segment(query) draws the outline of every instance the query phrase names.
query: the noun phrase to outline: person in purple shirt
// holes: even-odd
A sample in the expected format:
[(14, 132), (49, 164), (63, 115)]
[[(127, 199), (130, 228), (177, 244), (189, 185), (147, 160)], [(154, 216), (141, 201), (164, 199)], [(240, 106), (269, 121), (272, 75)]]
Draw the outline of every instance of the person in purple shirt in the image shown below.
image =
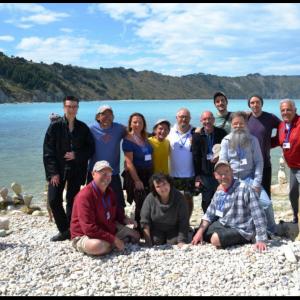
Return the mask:
[(262, 185), (270, 198), (271, 196), (270, 186), (271, 187), (272, 172), (270, 154), (271, 144), (272, 130), (277, 128), (281, 120), (273, 114), (263, 111), (262, 112), (263, 101), (263, 97), (256, 95), (252, 95), (248, 100), (248, 105), (251, 111), (248, 121), (248, 127), (249, 131), (252, 135), (256, 136), (259, 142), (263, 157), (264, 164), (262, 181)]
[[(248, 100), (248, 105), (251, 110), (251, 112), (248, 118), (248, 126), (249, 132), (253, 135), (258, 139), (263, 158), (264, 164), (262, 180), (261, 184), (264, 189), (271, 200), (271, 186), (272, 172), (270, 154), (271, 144), (272, 130), (277, 128), (281, 120), (273, 114), (266, 112), (262, 111), (263, 102), (263, 98), (258, 95), (252, 95)], [(272, 239), (277, 233), (277, 228), (274, 217), (274, 213), (272, 203), (265, 210), (266, 215), (268, 222), (268, 231)]]

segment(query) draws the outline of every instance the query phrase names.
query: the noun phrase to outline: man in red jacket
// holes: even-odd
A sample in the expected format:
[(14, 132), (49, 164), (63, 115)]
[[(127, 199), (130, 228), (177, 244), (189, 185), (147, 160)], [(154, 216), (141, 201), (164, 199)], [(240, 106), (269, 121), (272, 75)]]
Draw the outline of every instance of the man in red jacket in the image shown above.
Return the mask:
[(133, 242), (138, 242), (140, 237), (137, 231), (125, 226), (127, 224), (134, 224), (134, 228), (137, 225), (135, 221), (125, 216), (124, 211), (118, 208), (115, 193), (109, 186), (112, 174), (112, 169), (107, 161), (102, 160), (95, 163), (92, 172), (93, 180), (77, 194), (74, 203), (71, 221), (71, 237), (73, 246), (80, 252), (92, 255), (103, 255), (109, 253), (114, 247), (121, 252), (124, 248), (124, 240), (129, 238)]
[(276, 137), (272, 139), (272, 147), (281, 146), (282, 148), (284, 157), (287, 164), (290, 169), (290, 186), (289, 197), (293, 211), (294, 215), (293, 222), (298, 224), (298, 203), (299, 195), (300, 173), (300, 117), (296, 113), (296, 109), (295, 102), (289, 99), (285, 99), (280, 101), (280, 110), (283, 121), (279, 124)]

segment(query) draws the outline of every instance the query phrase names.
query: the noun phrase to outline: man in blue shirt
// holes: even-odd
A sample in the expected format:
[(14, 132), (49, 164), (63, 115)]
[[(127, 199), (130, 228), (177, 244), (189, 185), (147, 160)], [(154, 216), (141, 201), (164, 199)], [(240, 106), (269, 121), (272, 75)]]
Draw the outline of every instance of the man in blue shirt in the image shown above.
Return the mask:
[(91, 172), (96, 161), (107, 160), (111, 166), (113, 170), (112, 179), (110, 185), (113, 190), (117, 195), (118, 205), (124, 209), (125, 203), (121, 181), (119, 173), (120, 173), (120, 144), (122, 140), (126, 134), (126, 129), (124, 125), (114, 122), (114, 115), (111, 106), (107, 105), (103, 105), (98, 108), (95, 118), (96, 121), (90, 126), (90, 130), (94, 139), (95, 145), (95, 152), (89, 162), (88, 171), (87, 184), (92, 180)]

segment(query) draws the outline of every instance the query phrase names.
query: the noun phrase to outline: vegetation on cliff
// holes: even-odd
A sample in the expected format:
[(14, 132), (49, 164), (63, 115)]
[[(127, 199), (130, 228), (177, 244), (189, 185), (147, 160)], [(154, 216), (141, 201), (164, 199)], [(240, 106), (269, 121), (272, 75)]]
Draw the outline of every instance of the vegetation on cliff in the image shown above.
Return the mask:
[(296, 99), (300, 99), (300, 76), (263, 76), (257, 73), (238, 77), (224, 77), (201, 73), (177, 77), (164, 75), (150, 71), (142, 71), (138, 72), (132, 69), (118, 68), (109, 68), (91, 69), (56, 63), (49, 65), (42, 62), (37, 63), (18, 57), (9, 57), (0, 51), (0, 103), (27, 102), (50, 102), (61, 101), (64, 95), (75, 95), (81, 99), (88, 100), (143, 99), (211, 99), (214, 93), (220, 90), (233, 99), (244, 99), (254, 93), (260, 94), (263, 98), (278, 99), (287, 97)]

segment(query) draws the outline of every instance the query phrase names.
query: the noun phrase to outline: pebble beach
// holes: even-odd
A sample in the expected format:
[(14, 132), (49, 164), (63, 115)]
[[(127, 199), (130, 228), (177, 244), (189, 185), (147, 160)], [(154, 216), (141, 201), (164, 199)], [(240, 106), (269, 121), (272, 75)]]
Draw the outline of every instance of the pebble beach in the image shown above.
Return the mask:
[[(40, 216), (27, 215), (19, 211), (10, 211), (0, 217), (10, 218), (10, 234), (0, 238), (0, 266), (1, 270), (0, 291), (0, 296), (182, 296), (224, 295), (245, 296), (293, 296), (300, 295), (300, 242), (285, 238), (278, 240), (271, 240), (267, 242), (268, 248), (266, 252), (260, 253), (254, 251), (251, 244), (231, 247), (224, 250), (215, 248), (209, 244), (198, 246), (186, 245), (182, 248), (166, 245), (147, 248), (139, 245), (127, 244), (123, 252), (114, 251), (110, 254), (102, 257), (95, 257), (81, 254), (73, 248), (70, 241), (56, 242), (50, 242), (50, 237), (57, 233), (56, 225), (49, 221), (47, 214)], [(200, 201), (195, 201), (194, 213), (191, 219), (191, 224), (196, 226), (200, 219)], [(276, 221), (292, 213), (288, 210), (283, 210), (278, 200), (275, 207), (281, 207), (280, 212), (275, 212)], [(289, 201), (283, 200), (281, 204), (287, 206)]]

